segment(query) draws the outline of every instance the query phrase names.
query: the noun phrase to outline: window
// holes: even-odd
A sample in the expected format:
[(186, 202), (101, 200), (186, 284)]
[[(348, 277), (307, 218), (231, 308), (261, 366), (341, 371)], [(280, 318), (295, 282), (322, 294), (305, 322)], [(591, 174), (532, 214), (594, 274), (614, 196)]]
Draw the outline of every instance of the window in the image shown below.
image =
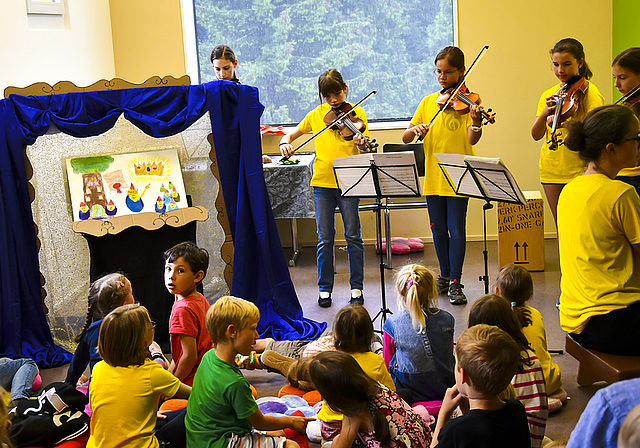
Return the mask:
[(349, 89), (348, 101), (355, 103), (374, 89), (378, 93), (363, 106), (370, 121), (406, 120), (412, 116), (421, 99), (439, 88), (433, 73), (433, 60), (438, 51), (454, 42), (454, 15), (453, 0), (406, 0), (402, 1), (372, 0), (193, 0), (199, 81), (206, 82), (216, 79), (210, 61), (210, 52), (215, 45), (226, 44), (234, 50), (239, 62), (237, 74), (241, 82), (258, 87), (261, 101), (265, 108), (262, 118), (264, 124), (296, 124), (319, 103), (316, 81), (320, 73), (329, 68), (336, 68), (341, 72)]

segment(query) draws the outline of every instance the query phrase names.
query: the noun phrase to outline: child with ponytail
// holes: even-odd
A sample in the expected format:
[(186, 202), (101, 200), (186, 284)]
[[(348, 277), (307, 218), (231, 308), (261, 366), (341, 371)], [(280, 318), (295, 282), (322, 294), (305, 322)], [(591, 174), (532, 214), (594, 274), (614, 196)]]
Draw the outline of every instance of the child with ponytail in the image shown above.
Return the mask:
[(413, 264), (402, 267), (396, 275), (396, 283), (398, 307), (402, 311), (389, 317), (383, 327), (383, 357), (398, 391), (406, 400), (409, 396), (404, 390), (410, 392), (414, 403), (428, 401), (442, 400), (447, 389), (455, 384), (454, 371), (453, 340), (455, 321), (454, 317), (446, 311), (438, 309), (434, 300), (436, 292), (436, 280), (434, 274), (424, 266)]
[[(87, 379), (82, 375), (88, 364), (92, 372), (94, 366), (101, 358), (97, 350), (100, 326), (104, 317), (111, 311), (120, 306), (134, 303), (131, 283), (122, 273), (112, 273), (104, 276), (95, 281), (90, 287), (88, 298), (88, 310), (84, 326), (80, 333), (74, 338), (78, 345), (69, 366), (66, 382), (75, 385), (79, 382), (84, 383)], [(166, 368), (167, 364), (158, 345), (154, 341), (150, 347), (151, 355), (154, 360), (160, 360), (160, 364)]]

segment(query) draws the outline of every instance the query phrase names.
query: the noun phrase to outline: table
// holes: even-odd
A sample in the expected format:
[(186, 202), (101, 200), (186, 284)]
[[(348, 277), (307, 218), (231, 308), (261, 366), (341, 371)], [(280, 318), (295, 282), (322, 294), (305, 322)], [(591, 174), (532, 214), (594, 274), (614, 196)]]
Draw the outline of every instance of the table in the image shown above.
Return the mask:
[(302, 249), (297, 240), (297, 218), (310, 218), (315, 219), (315, 211), (312, 190), (310, 184), (313, 171), (313, 162), (316, 154), (308, 154), (303, 153), (294, 155), (291, 159), (299, 159), (301, 163), (293, 165), (283, 165), (279, 163), (281, 156), (270, 156), (274, 162), (263, 164), (263, 172), (275, 219), (291, 219), (293, 254), (289, 262), (289, 266), (295, 266), (296, 260)]

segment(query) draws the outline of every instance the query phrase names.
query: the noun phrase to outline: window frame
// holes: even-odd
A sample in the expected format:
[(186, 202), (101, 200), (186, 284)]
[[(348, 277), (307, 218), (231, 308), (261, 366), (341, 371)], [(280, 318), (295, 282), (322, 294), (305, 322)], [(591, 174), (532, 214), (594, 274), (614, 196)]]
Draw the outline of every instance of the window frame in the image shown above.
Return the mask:
[[(192, 84), (197, 84), (200, 78), (199, 72), (196, 37), (195, 22), (194, 0), (180, 0), (182, 12), (182, 22), (185, 62), (186, 71), (190, 78)], [(410, 120), (402, 119), (397, 120), (379, 121), (371, 121), (369, 124), (369, 130), (388, 130), (405, 129), (410, 125)], [(458, 26), (458, 0), (452, 0), (453, 24), (453, 35), (454, 45), (458, 46), (459, 39)], [(285, 130), (293, 130), (296, 126), (285, 126)]]

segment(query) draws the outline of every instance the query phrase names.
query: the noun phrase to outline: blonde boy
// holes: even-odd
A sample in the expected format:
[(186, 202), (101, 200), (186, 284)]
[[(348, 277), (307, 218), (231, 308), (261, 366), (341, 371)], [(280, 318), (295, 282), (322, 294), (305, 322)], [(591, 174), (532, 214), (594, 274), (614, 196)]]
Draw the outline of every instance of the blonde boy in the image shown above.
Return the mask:
[(253, 398), (248, 381), (244, 378), (234, 361), (237, 354), (249, 355), (258, 335), (256, 330), (260, 315), (258, 309), (253, 303), (231, 296), (226, 296), (221, 298), (211, 306), (206, 315), (206, 327), (213, 343), (214, 349), (206, 353), (195, 376), (193, 390), (188, 403), (185, 422), (187, 433), (187, 447), (197, 447), (224, 448), (231, 445), (240, 448), (252, 446), (298, 448), (298, 443), (286, 439), (283, 432), (266, 434), (257, 432), (252, 429), (271, 431), (287, 428), (305, 434), (307, 419), (300, 417), (278, 417), (264, 416)]
[[(524, 407), (518, 400), (512, 399), (501, 400), (498, 395), (507, 388), (516, 371), (520, 356), (517, 344), (507, 333), (495, 326), (480, 324), (467, 329), (458, 339), (455, 350), (456, 358), (455, 376), (456, 384), (447, 390), (438, 418), (431, 447), (471, 447), (480, 448), (489, 447), (530, 448), (529, 428)], [(463, 416), (450, 420), (451, 413), (458, 405), (464, 411)]]

